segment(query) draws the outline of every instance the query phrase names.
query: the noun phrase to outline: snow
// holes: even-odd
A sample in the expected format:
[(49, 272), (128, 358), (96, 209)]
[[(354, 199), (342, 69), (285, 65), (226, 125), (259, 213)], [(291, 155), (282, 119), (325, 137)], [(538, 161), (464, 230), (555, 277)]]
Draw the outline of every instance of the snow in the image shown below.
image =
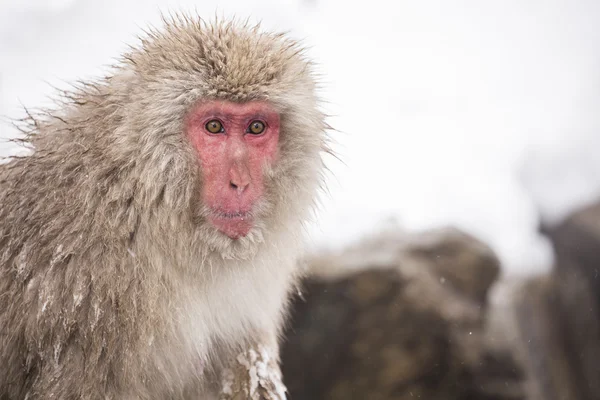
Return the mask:
[[(479, 237), (494, 247), (509, 274), (535, 273), (547, 269), (551, 262), (550, 246), (537, 232), (541, 214), (546, 222), (557, 222), (575, 208), (595, 200), (600, 194), (600, 158), (595, 154), (600, 145), (598, 104), (600, 33), (596, 27), (600, 19), (600, 3), (594, 0), (515, 0), (493, 1), (467, 0), (424, 0), (419, 2), (318, 0), (133, 1), (54, 0), (0, 1), (0, 115), (22, 117), (21, 104), (34, 108), (47, 105), (52, 86), (65, 87), (67, 82), (101, 75), (128, 43), (135, 43), (135, 35), (149, 24), (160, 25), (159, 11), (189, 9), (209, 18), (217, 14), (262, 19), (265, 28), (289, 31), (310, 46), (309, 54), (318, 61), (320, 74), (324, 77), (323, 91), (339, 154), (345, 163), (327, 159), (333, 174), (329, 179), (329, 195), (324, 199), (317, 223), (311, 227), (314, 247), (340, 247), (368, 233), (392, 218), (409, 230), (455, 225)], [(0, 137), (14, 136), (14, 129), (0, 124)], [(17, 150), (0, 143), (0, 156)]]
[(50, 270), (52, 270), (58, 263), (64, 259), (66, 255), (63, 251), (63, 246), (61, 243), (55, 250), (52, 258), (50, 262)]
[(261, 345), (257, 348), (260, 355), (259, 360), (257, 363), (257, 373), (264, 387), (268, 381), (273, 387), (275, 399), (285, 400), (287, 398), (286, 394), (287, 390), (282, 381), (282, 376), (277, 363), (272, 359), (271, 354), (276, 354), (273, 350)]
[(244, 393), (246, 397), (250, 398), (256, 394), (258, 390), (259, 386), (259, 377), (257, 371), (257, 353), (253, 350), (249, 350), (247, 354), (243, 353), (239, 354), (237, 358), (238, 363), (239, 363), (247, 369), (249, 378), (249, 388), (247, 388), (248, 392)]
[[(274, 400), (286, 400), (286, 389), (282, 382), (282, 377), (277, 363), (272, 361), (271, 355), (273, 350), (259, 344), (256, 350), (251, 349), (238, 355), (236, 359), (239, 364), (246, 368), (249, 378), (249, 388), (244, 387), (245, 394), (248, 398), (257, 399), (260, 397), (259, 387), (265, 390), (269, 390), (270, 398)], [(222, 392), (225, 394), (232, 394), (233, 376), (226, 370), (223, 380), (223, 387)]]
[(52, 300), (52, 296), (49, 297), (49, 298), (45, 300), (42, 306), (41, 313), (42, 314), (44, 314), (50, 301)]
[(223, 395), (227, 395), (231, 396), (234, 394), (233, 391), (233, 386), (235, 382), (235, 377), (233, 372), (231, 369), (225, 368), (222, 373), (222, 379), (221, 384), (222, 384), (221, 388), (221, 392)]

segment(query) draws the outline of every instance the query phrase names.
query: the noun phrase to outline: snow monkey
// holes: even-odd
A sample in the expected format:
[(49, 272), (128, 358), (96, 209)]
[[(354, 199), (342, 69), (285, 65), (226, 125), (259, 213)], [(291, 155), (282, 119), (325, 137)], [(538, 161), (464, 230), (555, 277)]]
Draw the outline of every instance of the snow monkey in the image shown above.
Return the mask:
[(299, 45), (285, 36), (233, 21), (206, 22), (187, 15), (166, 20), (163, 30), (150, 30), (138, 46), (130, 49), (104, 79), (76, 85), (53, 110), (30, 116), (21, 139), (32, 151), (0, 166), (0, 399), (225, 399), (280, 400), (286, 397), (278, 360), (278, 337), (285, 314), (288, 294), (294, 289), (299, 273), (294, 259), (302, 249), (303, 224), (310, 213), (322, 179), (322, 153), (327, 150), (327, 128), (316, 92), (314, 71)]

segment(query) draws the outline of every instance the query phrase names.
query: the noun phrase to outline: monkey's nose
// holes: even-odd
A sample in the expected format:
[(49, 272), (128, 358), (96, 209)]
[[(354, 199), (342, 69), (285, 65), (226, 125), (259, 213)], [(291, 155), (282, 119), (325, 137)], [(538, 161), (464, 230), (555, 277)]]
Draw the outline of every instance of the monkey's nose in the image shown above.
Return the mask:
[(229, 184), (232, 189), (238, 190), (236, 191), (241, 194), (249, 185), (251, 180), (250, 178), (250, 174), (246, 166), (242, 165), (235, 165), (230, 171), (230, 176), (229, 174), (230, 182)]
[(244, 183), (237, 183), (233, 181), (230, 181), (230, 186), (231, 188), (236, 190), (240, 193), (241, 193), (248, 187), (249, 183), (250, 182)]

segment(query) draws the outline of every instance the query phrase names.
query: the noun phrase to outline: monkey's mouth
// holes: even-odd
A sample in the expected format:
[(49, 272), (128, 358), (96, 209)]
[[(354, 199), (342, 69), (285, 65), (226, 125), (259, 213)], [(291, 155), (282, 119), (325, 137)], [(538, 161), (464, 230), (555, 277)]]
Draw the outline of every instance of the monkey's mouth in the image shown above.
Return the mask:
[(234, 211), (212, 210), (208, 217), (209, 222), (218, 230), (232, 239), (238, 239), (247, 235), (248, 235), (254, 224), (254, 217), (252, 213), (248, 211)]
[(213, 216), (217, 218), (228, 219), (248, 219), (252, 217), (252, 215), (250, 212), (246, 212), (238, 211), (234, 212), (214, 211)]

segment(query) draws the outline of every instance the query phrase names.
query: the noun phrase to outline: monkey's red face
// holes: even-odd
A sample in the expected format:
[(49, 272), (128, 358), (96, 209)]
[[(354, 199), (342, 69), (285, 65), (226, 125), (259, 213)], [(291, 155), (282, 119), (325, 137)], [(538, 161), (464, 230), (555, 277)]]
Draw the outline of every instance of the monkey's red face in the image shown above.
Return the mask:
[(202, 199), (209, 212), (209, 222), (220, 231), (234, 240), (247, 235), (254, 225), (253, 211), (257, 203), (265, 195), (264, 172), (277, 158), (280, 123), (279, 115), (272, 106), (265, 102), (236, 103), (225, 101), (210, 101), (202, 103), (192, 110), (186, 121), (186, 130), (197, 152), (202, 167), (203, 181)]

